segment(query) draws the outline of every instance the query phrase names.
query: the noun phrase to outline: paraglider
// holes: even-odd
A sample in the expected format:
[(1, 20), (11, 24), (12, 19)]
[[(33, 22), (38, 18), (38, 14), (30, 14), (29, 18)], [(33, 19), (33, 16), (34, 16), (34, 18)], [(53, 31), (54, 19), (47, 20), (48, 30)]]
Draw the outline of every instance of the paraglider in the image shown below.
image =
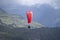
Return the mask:
[(30, 25), (32, 21), (32, 11), (27, 11), (26, 13), (28, 25), (28, 28), (30, 28)]

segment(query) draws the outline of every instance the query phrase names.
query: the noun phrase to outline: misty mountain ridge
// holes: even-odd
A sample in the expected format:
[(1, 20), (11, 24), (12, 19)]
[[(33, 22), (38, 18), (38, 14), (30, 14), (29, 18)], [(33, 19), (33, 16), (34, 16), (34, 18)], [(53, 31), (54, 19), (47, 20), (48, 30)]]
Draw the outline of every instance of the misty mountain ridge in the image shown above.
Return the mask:
[[(35, 18), (39, 19), (35, 21), (37, 21), (41, 23), (42, 24), (43, 24), (48, 27), (55, 27), (56, 25), (55, 26), (56, 22), (55, 23), (56, 19), (60, 18), (59, 14), (60, 16), (59, 12), (60, 14), (60, 10), (57, 10), (50, 6), (51, 5), (44, 4), (40, 6), (41, 7), (35, 8), (37, 7), (33, 8), (32, 9), (36, 17), (34, 18), (37, 19)], [(36, 15), (37, 15), (38, 16), (36, 16)]]
[[(60, 17), (60, 9), (55, 9), (51, 6), (47, 4), (44, 4), (40, 5), (35, 5), (31, 7), (25, 6), (21, 6), (23, 5), (18, 6), (14, 9), (10, 9), (11, 11), (9, 12), (22, 15), (24, 18), (25, 19), (26, 19), (26, 15), (25, 17), (26, 13), (26, 10), (31, 10), (33, 13), (33, 21), (39, 22), (40, 23), (48, 27), (55, 27), (57, 22), (59, 21)], [(6, 11), (8, 11), (7, 9)]]
[[(9, 14), (4, 12), (2, 8), (2, 10), (0, 16), (0, 21), (1, 19), (2, 23), (4, 23), (8, 25), (13, 25), (15, 27), (27, 27), (28, 25), (27, 20), (25, 20), (22, 16), (14, 14)], [(31, 27), (32, 28), (38, 28), (43, 27), (45, 26), (41, 24), (36, 22), (32, 21), (31, 25), (30, 23)], [(37, 26), (38, 27), (36, 27), (36, 26)]]
[[(31, 27), (33, 27), (33, 29), (29, 29), (25, 27), (29, 26), (25, 24), (27, 24), (27, 21), (23, 19), (20, 18), (20, 16), (10, 14), (6, 14), (6, 13), (2, 11), (0, 15), (0, 40), (60, 40), (60, 28), (58, 27), (51, 28), (45, 27), (45, 26), (41, 24), (36, 22), (32, 22)], [(18, 26), (19, 26), (19, 27), (18, 28)]]

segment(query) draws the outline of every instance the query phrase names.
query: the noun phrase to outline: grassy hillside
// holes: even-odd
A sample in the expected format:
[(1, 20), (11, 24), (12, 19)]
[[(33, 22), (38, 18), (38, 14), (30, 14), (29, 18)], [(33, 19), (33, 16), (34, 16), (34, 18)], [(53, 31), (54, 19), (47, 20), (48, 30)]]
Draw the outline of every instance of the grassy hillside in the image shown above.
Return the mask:
[[(1, 11), (0, 14), (0, 20), (2, 20), (2, 22), (6, 24), (15, 25), (15, 27), (27, 27), (28, 23), (27, 25), (27, 20), (23, 20), (25, 19), (20, 15), (14, 14), (9, 14), (3, 11)], [(39, 28), (44, 26), (36, 22), (34, 22), (32, 20), (31, 27), (33, 28)], [(36, 27), (36, 26), (37, 26), (38, 27)]]
[[(25, 20), (21, 17), (18, 15), (7, 14), (3, 15), (5, 14), (1, 14), (0, 16), (0, 20), (1, 19), (3, 23), (10, 24), (16, 24), (17, 27), (23, 27), (27, 26), (27, 20)], [(32, 22), (31, 25), (32, 26), (34, 27), (39, 26), (37, 28), (44, 26), (36, 22)]]
[[(28, 20), (24, 20), (24, 19), (21, 15), (13, 14), (9, 14), (2, 9), (0, 7), (0, 20), (2, 20), (2, 22), (8, 25), (13, 25), (15, 27), (27, 27), (28, 26), (27, 21)], [(29, 25), (31, 25), (31, 28), (37, 28), (44, 27), (44, 26), (39, 23), (31, 21), (33, 22)], [(37, 26), (38, 27), (36, 27), (36, 26)]]

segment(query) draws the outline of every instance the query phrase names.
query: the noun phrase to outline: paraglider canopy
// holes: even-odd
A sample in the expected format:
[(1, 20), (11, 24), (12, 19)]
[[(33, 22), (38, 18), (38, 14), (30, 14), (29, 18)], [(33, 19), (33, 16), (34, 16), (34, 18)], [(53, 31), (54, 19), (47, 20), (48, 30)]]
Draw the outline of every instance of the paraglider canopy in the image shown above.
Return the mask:
[(32, 11), (28, 11), (26, 12), (28, 23), (29, 25), (32, 21)]
[(32, 21), (32, 10), (31, 12), (30, 10), (26, 12), (27, 19), (28, 23), (28, 28), (30, 28), (30, 24)]

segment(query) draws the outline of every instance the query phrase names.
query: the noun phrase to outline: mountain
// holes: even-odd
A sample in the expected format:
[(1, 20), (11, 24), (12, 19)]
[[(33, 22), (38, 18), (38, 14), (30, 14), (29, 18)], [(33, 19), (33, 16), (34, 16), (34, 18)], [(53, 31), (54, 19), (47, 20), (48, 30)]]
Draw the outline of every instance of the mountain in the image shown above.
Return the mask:
[(0, 14), (4, 13), (8, 13), (6, 12), (2, 9), (0, 7)]
[[(43, 5), (32, 7), (31, 10), (33, 11), (34, 15), (35, 18), (33, 18), (34, 20), (42, 24), (43, 24), (48, 27), (55, 27), (57, 25), (54, 25), (58, 22), (56, 21), (59, 21), (60, 17), (59, 14), (60, 16), (60, 10), (59, 9), (55, 9), (51, 6), (47, 4), (41, 4)], [(37, 21), (37, 19), (38, 19), (38, 20)]]
[(23, 19), (22, 20), (22, 16), (21, 18), (17, 15), (9, 14), (2, 11), (4, 13), (0, 13), (0, 40), (60, 40), (60, 27), (49, 28), (44, 26), (44, 25), (39, 24), (41, 23), (33, 22), (33, 20), (30, 26), (32, 27), (29, 29), (27, 27), (27, 21)]
[[(8, 24), (12, 25), (16, 25), (18, 27), (27, 27), (28, 26), (27, 21), (23, 19), (23, 17), (17, 14), (9, 14), (5, 12), (2, 10), (1, 12), (3, 13), (0, 13), (0, 20), (3, 21), (1, 22), (6, 24), (10, 25)], [(36, 22), (32, 21), (32, 23), (30, 24), (32, 28), (38, 28), (43, 27), (45, 26), (41, 24)], [(37, 26), (39, 27), (36, 27)]]
[(55, 25), (56, 27), (60, 27), (60, 21), (58, 21)]
[(60, 9), (56, 9), (51, 6), (48, 4), (44, 4), (40, 5), (35, 5), (30, 7), (26, 6), (18, 5), (20, 6), (17, 6), (14, 10), (13, 7), (6, 9), (5, 7), (4, 11), (5, 9), (8, 13), (21, 15), (25, 18), (23, 19), (26, 19), (26, 12), (27, 10), (31, 10), (33, 13), (33, 21), (39, 22), (40, 23), (48, 27), (55, 27), (55, 25), (57, 22), (58, 20), (59, 22), (60, 16)]

